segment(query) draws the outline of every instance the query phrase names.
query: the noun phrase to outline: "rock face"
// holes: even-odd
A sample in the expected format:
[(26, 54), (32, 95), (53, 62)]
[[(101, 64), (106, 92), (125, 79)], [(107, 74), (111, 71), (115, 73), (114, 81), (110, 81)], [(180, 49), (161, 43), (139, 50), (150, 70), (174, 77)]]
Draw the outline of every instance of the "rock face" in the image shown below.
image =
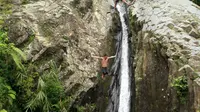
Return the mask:
[[(135, 68), (136, 92), (136, 112), (196, 112), (199, 110), (200, 100), (200, 56), (200, 12), (200, 8), (188, 0), (137, 0), (132, 11), (132, 19), (136, 21), (131, 24), (135, 27), (131, 30), (135, 33), (134, 39), (133, 37), (135, 52)], [(187, 100), (186, 103), (182, 103), (178, 97), (177, 91), (172, 85), (175, 79), (181, 76), (187, 76), (187, 83), (188, 87), (187, 96), (183, 96)]]
[(36, 1), (31, 1), (27, 4), (21, 5), (17, 8), (7, 21), (9, 28), (9, 39), (16, 44), (23, 47), (22, 48), (27, 54), (28, 60), (36, 63), (41, 69), (45, 69), (45, 68), (50, 60), (54, 60), (61, 69), (60, 77), (63, 81), (67, 92), (71, 95), (78, 96), (80, 93), (85, 92), (91, 88), (96, 84), (97, 80), (97, 75), (99, 71), (99, 61), (95, 59), (91, 58), (91, 54), (103, 56), (104, 52), (110, 54), (111, 49), (112, 39), (108, 34), (110, 27), (112, 24), (111, 20), (110, 7), (107, 1), (97, 0), (38, 0)]

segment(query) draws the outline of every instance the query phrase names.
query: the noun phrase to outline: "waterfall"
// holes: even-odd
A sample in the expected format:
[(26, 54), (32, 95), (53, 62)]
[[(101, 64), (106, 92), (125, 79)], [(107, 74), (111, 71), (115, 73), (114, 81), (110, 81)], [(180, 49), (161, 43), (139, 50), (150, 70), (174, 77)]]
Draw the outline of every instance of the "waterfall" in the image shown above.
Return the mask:
[(120, 72), (121, 76), (120, 77), (120, 88), (119, 105), (118, 112), (129, 112), (130, 110), (130, 102), (131, 98), (130, 91), (130, 84), (129, 67), (129, 62), (128, 62), (129, 60), (128, 53), (129, 55), (128, 51), (129, 47), (128, 42), (128, 27), (126, 21), (125, 22), (126, 17), (123, 17), (126, 15), (126, 11), (125, 7), (119, 6), (118, 4), (117, 9), (119, 10), (121, 25), (122, 23), (122, 38), (121, 47), (122, 45), (121, 49), (122, 53), (121, 54), (121, 59), (120, 68), (121, 66)]
[(116, 49), (117, 55), (117, 59), (116, 57), (115, 62), (112, 68), (114, 76), (116, 77), (113, 77), (111, 86), (110, 87), (110, 101), (109, 105), (107, 109), (107, 112), (130, 112), (131, 110), (131, 87), (132, 69), (132, 61), (130, 55), (130, 50), (131, 45), (129, 41), (129, 35), (128, 37), (129, 32), (128, 25), (128, 21), (127, 8), (125, 4), (120, 3), (120, 4), (117, 5), (117, 10), (118, 8), (121, 24), (121, 32), (119, 32), (117, 37), (117, 41), (116, 46), (117, 44), (117, 51)]

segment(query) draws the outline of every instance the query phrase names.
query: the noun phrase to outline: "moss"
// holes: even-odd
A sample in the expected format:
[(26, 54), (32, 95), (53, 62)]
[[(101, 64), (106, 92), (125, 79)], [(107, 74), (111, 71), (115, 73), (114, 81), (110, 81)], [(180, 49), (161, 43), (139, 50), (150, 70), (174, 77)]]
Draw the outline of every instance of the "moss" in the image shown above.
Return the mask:
[(94, 111), (96, 107), (96, 105), (94, 104), (87, 104), (83, 106), (77, 106), (76, 109), (77, 107), (77, 112), (94, 112)]
[(178, 98), (180, 103), (182, 104), (186, 104), (187, 99), (188, 95), (188, 91), (190, 90), (188, 90), (187, 77), (185, 76), (181, 76), (176, 78), (175, 78), (172, 83), (171, 86), (175, 88), (177, 95)]
[(29, 39), (25, 42), (17, 46), (18, 47), (24, 49), (22, 50), (26, 50), (28, 45), (32, 42), (33, 42), (34, 38), (35, 40), (35, 36), (36, 35), (32, 34), (27, 38)]
[(71, 5), (75, 8), (80, 4), (80, 0), (73, 0), (71, 3)]
[(22, 4), (26, 4), (29, 3), (30, 0), (22, 0)]
[(8, 15), (12, 13), (12, 9), (11, 11), (13, 5), (12, 4), (12, 0), (0, 0), (0, 27), (1, 29), (4, 23), (4, 20), (7, 19)]
[(93, 0), (86, 0), (81, 2), (80, 0), (75, 0), (71, 2), (71, 5), (75, 8), (76, 8), (81, 17), (83, 17), (87, 12), (88, 14), (89, 10), (93, 10)]
[(191, 0), (191, 1), (200, 6), (200, 0)]
[(43, 30), (43, 35), (46, 37), (52, 36), (54, 33), (52, 28), (51, 23), (43, 23), (41, 26), (42, 32)]

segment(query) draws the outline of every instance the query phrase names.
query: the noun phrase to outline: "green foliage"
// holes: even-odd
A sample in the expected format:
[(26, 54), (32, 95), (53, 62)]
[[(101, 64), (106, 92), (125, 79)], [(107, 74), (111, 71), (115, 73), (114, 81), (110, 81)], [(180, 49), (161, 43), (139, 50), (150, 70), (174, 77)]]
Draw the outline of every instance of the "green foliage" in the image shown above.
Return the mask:
[(73, 0), (71, 3), (71, 4), (73, 7), (77, 7), (80, 3), (80, 0)]
[(52, 110), (60, 112), (69, 112), (69, 108), (70, 108), (72, 102), (74, 101), (74, 97), (72, 96), (68, 96), (66, 97), (62, 100), (59, 101), (59, 103), (52, 105), (53, 110), (52, 108)]
[(93, 7), (92, 3), (93, 5), (93, 0), (89, 0), (85, 1), (84, 5), (79, 5), (84, 3), (81, 2), (81, 0), (73, 0), (71, 3), (72, 6), (77, 9), (80, 15), (82, 16), (85, 15), (90, 9), (92, 11)]
[(174, 80), (172, 84), (172, 87), (174, 87), (177, 93), (178, 98), (181, 104), (185, 104), (187, 100), (188, 93), (188, 89), (187, 78), (186, 76), (181, 76), (175, 79)]
[(25, 55), (21, 50), (16, 47), (15, 47), (13, 43), (9, 43), (8, 40), (7, 33), (1, 30), (0, 31), (0, 54), (1, 60), (0, 60), (2, 63), (2, 67), (5, 63), (6, 65), (7, 66), (10, 62), (11, 64), (13, 60), (14, 61), (18, 69), (19, 69), (23, 70), (24, 68), (22, 62), (22, 60), (26, 60), (26, 56)]
[[(12, 89), (6, 82), (6, 80), (4, 78), (0, 77), (0, 109), (1, 109), (5, 108), (3, 109), (9, 109), (13, 104), (13, 102), (16, 98), (16, 92), (13, 90)], [(2, 111), (4, 110), (0, 110)]]
[[(41, 110), (45, 112), (47, 112), (50, 110), (54, 110), (55, 112), (59, 112), (59, 111), (64, 109), (66, 110), (64, 106), (61, 106), (62, 103), (66, 103), (61, 101), (61, 100), (65, 98), (64, 93), (64, 89), (59, 79), (58, 78), (59, 69), (58, 69), (53, 61), (51, 61), (50, 64), (50, 70), (45, 72), (40, 76), (39, 77), (37, 82), (37, 86), (36, 93), (32, 99), (27, 103), (26, 108), (27, 110), (25, 111), (32, 110)], [(65, 101), (67, 100), (62, 100)]]
[(95, 110), (96, 106), (95, 104), (87, 104), (84, 106), (78, 106), (76, 107), (78, 111), (79, 112), (93, 112)]
[(15, 74), (19, 71), (23, 72), (24, 71), (24, 67), (22, 63), (22, 60), (25, 60), (26, 57), (22, 51), (16, 47), (15, 47), (13, 43), (9, 43), (8, 39), (7, 34), (6, 32), (0, 29), (0, 109), (5, 109), (8, 111), (12, 111), (12, 109), (16, 110), (16, 106), (14, 103), (17, 98), (16, 96), (17, 96), (15, 91), (13, 87), (15, 81), (14, 74)]
[(26, 4), (29, 3), (30, 0), (22, 0), (22, 4)]
[(200, 6), (200, 0), (191, 0), (191, 1)]
[[(0, 110), (3, 109), (6, 109), (7, 111), (11, 111), (15, 110), (16, 112), (17, 108), (15, 102), (17, 98), (17, 95), (15, 91), (13, 86), (15, 81), (14, 74), (15, 74), (19, 71), (23, 72), (24, 68), (23, 63), (22, 65), (22, 60), (25, 60), (25, 56), (21, 50), (15, 47), (13, 43), (9, 43), (8, 39), (7, 34), (6, 32), (0, 29)], [(5, 110), (1, 110), (3, 111)]]
[(21, 108), (23, 108), (27, 105), (24, 104), (26, 104), (28, 100), (33, 98), (35, 94), (36, 83), (39, 77), (39, 73), (37, 72), (36, 71), (37, 67), (31, 63), (27, 65), (26, 64), (24, 72), (18, 72), (15, 76), (15, 85), (14, 83), (15, 88), (19, 88), (16, 91), (18, 95), (18, 96), (17, 100), (20, 101), (19, 104)]
[(64, 91), (64, 89), (58, 76), (60, 70), (53, 61), (50, 62), (49, 67), (49, 68), (44, 71), (42, 71), (38, 72), (39, 68), (32, 63), (28, 63), (24, 64), (22, 62), (26, 58), (24, 54), (20, 49), (16, 48), (14, 44), (13, 43), (9, 43), (7, 35), (7, 33), (1, 30), (0, 31), (0, 111), (16, 112), (33, 111), (39, 111), (46, 112), (50, 111), (57, 112), (67, 112), (74, 99), (73, 97), (65, 96)]
[(0, 112), (8, 112), (4, 109), (2, 110), (0, 110)]
[(4, 19), (6, 19), (8, 15), (12, 13), (12, 9), (11, 11), (12, 7), (12, 0), (0, 0), (0, 28), (2, 28), (2, 26), (4, 23)]

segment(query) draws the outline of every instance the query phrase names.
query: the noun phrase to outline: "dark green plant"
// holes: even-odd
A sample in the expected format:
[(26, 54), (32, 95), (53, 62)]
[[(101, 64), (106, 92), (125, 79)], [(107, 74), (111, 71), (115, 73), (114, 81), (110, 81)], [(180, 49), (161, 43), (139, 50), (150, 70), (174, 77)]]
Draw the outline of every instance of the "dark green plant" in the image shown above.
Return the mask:
[(6, 80), (4, 78), (0, 77), (0, 110), (3, 109), (9, 110), (9, 108), (11, 108), (13, 104), (13, 102), (16, 98), (16, 92), (13, 90), (12, 89), (6, 82)]
[(172, 83), (172, 87), (174, 87), (176, 91), (177, 95), (178, 98), (181, 104), (185, 104), (187, 100), (188, 92), (188, 88), (187, 77), (185, 76), (182, 76), (175, 78), (173, 82)]
[(2, 61), (6, 62), (4, 64), (8, 65), (9, 63), (13, 63), (10, 61), (14, 61), (14, 64), (15, 62), (17, 68), (20, 69), (24, 69), (22, 62), (22, 60), (26, 60), (26, 56), (25, 55), (21, 50), (16, 47), (15, 47), (13, 43), (9, 43), (7, 35), (7, 32), (5, 32), (1, 30), (0, 31), (0, 51), (1, 61)]
[(40, 110), (44, 112), (48, 112), (48, 111), (52, 110), (55, 112), (60, 112), (60, 110), (67, 110), (64, 108), (66, 107), (61, 104), (66, 102), (65, 101), (64, 89), (58, 77), (58, 75), (60, 71), (58, 67), (56, 67), (56, 65), (52, 60), (50, 63), (50, 70), (48, 70), (42, 73), (39, 77), (37, 82), (36, 93), (33, 98), (27, 103), (26, 107), (26, 111), (33, 110), (33, 111)]
[(84, 106), (76, 106), (78, 112), (94, 112), (94, 111), (96, 107), (96, 105), (94, 104), (87, 104)]
[(1, 29), (4, 23), (4, 21), (8, 16), (8, 15), (12, 13), (12, 9), (11, 11), (12, 7), (12, 0), (0, 0), (0, 27)]
[(22, 65), (22, 60), (25, 60), (25, 56), (23, 52), (19, 49), (16, 47), (15, 47), (13, 43), (9, 43), (8, 39), (7, 34), (6, 32), (0, 29), (0, 106), (1, 104), (0, 111), (2, 108), (8, 111), (16, 110), (17, 108), (14, 101), (15, 101), (16, 97), (16, 93), (13, 87), (15, 81), (14, 74), (15, 74), (19, 71), (23, 72), (24, 68), (23, 63)]
[(191, 0), (191, 1), (200, 6), (200, 0)]

